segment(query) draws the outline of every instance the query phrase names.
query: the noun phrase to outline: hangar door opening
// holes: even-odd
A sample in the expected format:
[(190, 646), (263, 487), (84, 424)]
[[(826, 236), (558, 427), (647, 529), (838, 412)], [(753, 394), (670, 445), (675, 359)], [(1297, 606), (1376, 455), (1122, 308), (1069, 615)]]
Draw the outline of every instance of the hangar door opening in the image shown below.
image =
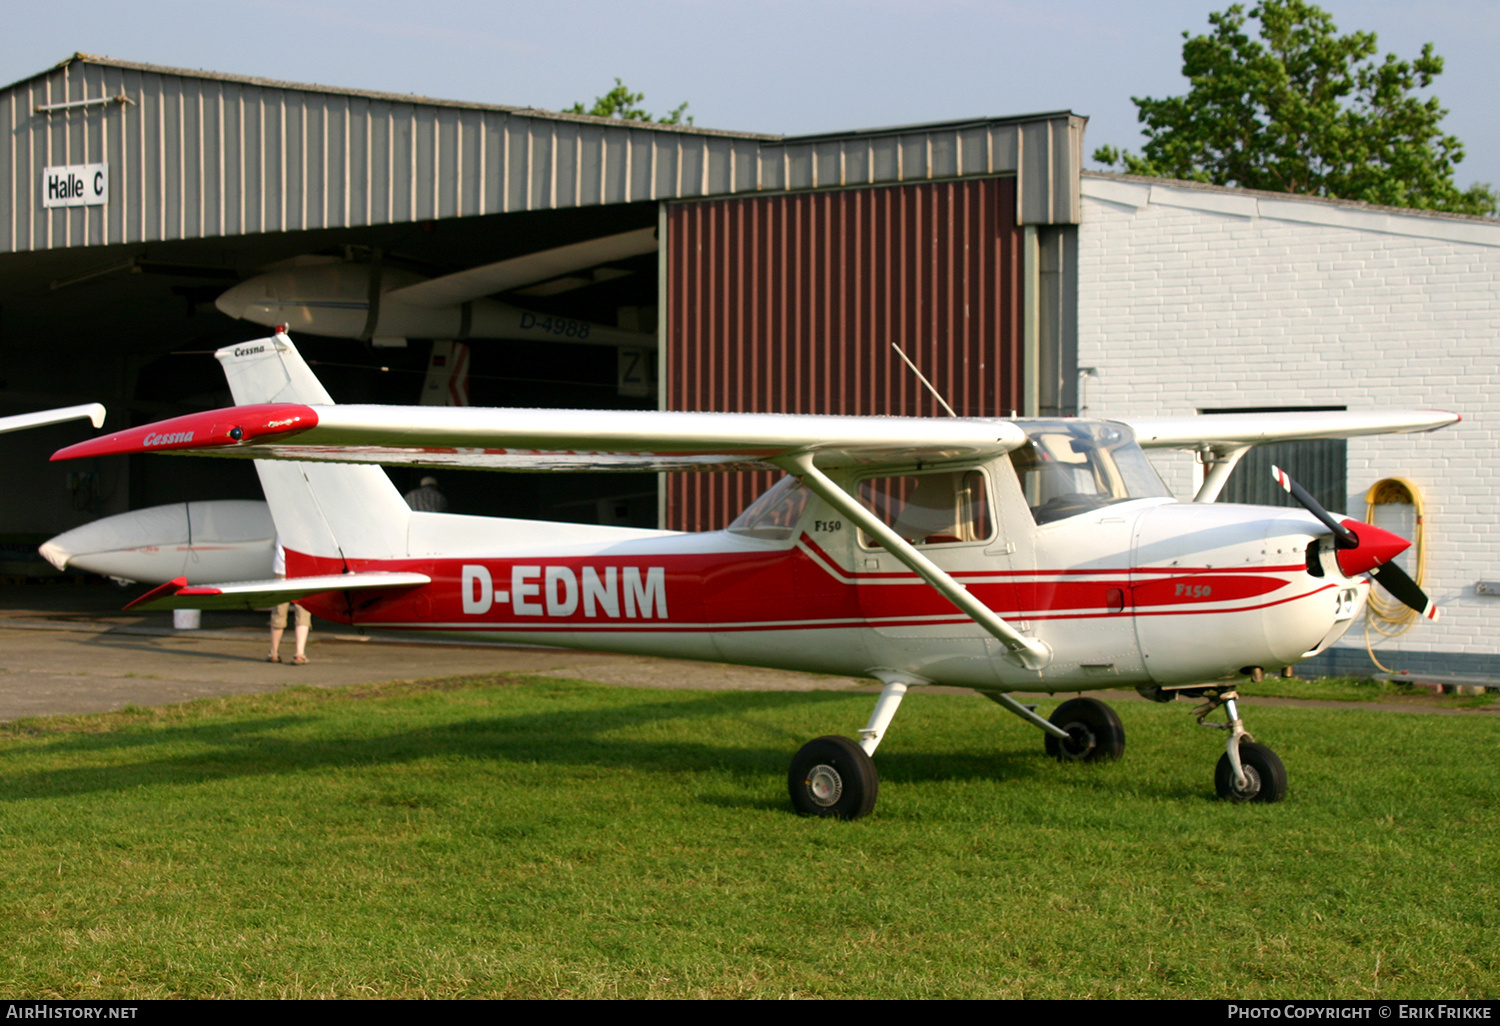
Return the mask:
[[(670, 204), (668, 208), (667, 305), (664, 404), (670, 410), (875, 415), (941, 416), (945, 413), (892, 347), (898, 344), (960, 416), (1006, 416), (1023, 407), (1022, 229), (1017, 225), (1015, 179), (994, 178)], [(664, 525), (681, 531), (722, 528), (775, 479), (764, 473), (668, 475)]]

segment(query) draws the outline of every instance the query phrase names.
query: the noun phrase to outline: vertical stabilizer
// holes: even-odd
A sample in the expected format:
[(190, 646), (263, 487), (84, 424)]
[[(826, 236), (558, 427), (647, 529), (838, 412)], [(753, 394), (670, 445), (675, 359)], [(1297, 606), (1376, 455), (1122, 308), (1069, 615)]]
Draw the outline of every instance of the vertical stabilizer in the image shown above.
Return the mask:
[[(348, 560), (399, 558), (406, 555), (410, 510), (382, 468), (372, 466), (256, 460), (255, 465), (279, 535), (289, 554), (289, 571), (298, 574), (297, 554)], [(223, 367), (236, 405), (282, 402), (332, 406), (333, 401), (284, 332), (272, 337), (225, 347), (215, 354)]]

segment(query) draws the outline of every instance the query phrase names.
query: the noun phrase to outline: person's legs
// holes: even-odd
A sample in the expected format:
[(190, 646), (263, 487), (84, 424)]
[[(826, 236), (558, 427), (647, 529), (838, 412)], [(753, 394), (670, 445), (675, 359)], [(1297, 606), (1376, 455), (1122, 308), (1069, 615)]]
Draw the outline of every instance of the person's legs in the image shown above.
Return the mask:
[(294, 629), (295, 651), (293, 662), (296, 666), (307, 663), (305, 651), (310, 629), (310, 613), (299, 605), (294, 605)]
[(270, 650), (267, 657), (267, 662), (280, 662), (279, 649), (286, 625), (288, 610), (288, 604), (281, 604), (272, 609), (270, 621)]

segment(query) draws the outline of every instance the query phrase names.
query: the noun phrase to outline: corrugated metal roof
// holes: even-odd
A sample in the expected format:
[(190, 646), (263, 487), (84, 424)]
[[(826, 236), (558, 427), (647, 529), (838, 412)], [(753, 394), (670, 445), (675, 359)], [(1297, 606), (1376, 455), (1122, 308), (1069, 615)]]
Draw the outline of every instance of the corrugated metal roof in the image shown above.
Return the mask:
[[(1084, 119), (1066, 112), (788, 138), (319, 86), (148, 65), (80, 54), (4, 89), (0, 99), (0, 252), (146, 242), (430, 220), (553, 208), (1015, 174), (1019, 177), (1018, 214), (1023, 223), (1076, 223), (1081, 206), (1078, 187)], [(82, 164), (108, 164), (108, 197), (103, 205), (42, 207), (43, 169)]]

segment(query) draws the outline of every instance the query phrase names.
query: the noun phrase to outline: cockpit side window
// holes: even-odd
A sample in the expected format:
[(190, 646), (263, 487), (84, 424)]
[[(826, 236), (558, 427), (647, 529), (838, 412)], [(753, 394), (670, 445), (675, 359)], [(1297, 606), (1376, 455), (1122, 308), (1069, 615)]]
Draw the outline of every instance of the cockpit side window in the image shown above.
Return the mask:
[[(983, 471), (967, 470), (870, 478), (860, 482), (859, 495), (861, 502), (901, 537), (917, 545), (931, 545), (987, 541), (993, 534), (988, 488)], [(861, 531), (860, 542), (867, 547), (879, 547)]]

